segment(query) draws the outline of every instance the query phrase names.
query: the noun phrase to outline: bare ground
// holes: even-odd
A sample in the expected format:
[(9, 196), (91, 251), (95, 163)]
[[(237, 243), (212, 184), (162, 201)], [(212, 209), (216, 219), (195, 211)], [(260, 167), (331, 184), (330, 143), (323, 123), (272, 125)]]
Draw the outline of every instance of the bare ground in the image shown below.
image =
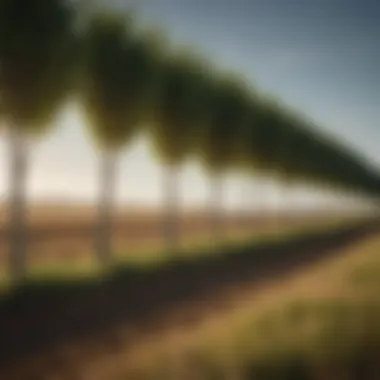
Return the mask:
[[(49, 263), (58, 264), (74, 263), (78, 261), (87, 263), (93, 261), (93, 237), (96, 232), (96, 211), (93, 207), (56, 205), (32, 207), (29, 212), (29, 229), (28, 233), (29, 247), (28, 262), (31, 267)], [(162, 225), (163, 215), (152, 209), (126, 209), (119, 212), (115, 217), (113, 242), (115, 252), (125, 255), (133, 255), (137, 253), (160, 250), (164, 247)], [(258, 214), (247, 216), (239, 214), (227, 214), (224, 223), (227, 239), (239, 235), (265, 234), (276, 229), (283, 231), (304, 227), (311, 226), (342, 219), (339, 213), (314, 211), (308, 214), (284, 213), (277, 216), (276, 225), (270, 215)], [(210, 234), (207, 213), (196, 211), (184, 213), (179, 220), (179, 233), (183, 245), (187, 246), (210, 239)], [(6, 209), (3, 205), (0, 209), (0, 269), (6, 265), (8, 232), (6, 213)]]

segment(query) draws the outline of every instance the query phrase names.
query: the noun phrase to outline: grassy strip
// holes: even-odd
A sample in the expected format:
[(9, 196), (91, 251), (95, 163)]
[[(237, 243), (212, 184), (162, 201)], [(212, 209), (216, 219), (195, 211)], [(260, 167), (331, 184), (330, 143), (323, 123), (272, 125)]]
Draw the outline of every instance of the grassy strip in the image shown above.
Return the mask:
[(190, 340), (174, 344), (160, 345), (159, 349), (144, 350), (144, 355), (132, 363), (128, 363), (124, 378), (144, 380), (163, 379), (171, 380), (183, 378), (202, 380), (234, 379), (243, 380), (275, 380), (279, 379), (302, 380), (380, 379), (380, 237), (376, 236), (365, 242), (347, 249), (346, 256), (303, 276), (297, 281), (289, 283), (288, 289), (282, 287), (272, 300), (261, 299), (255, 300), (253, 305), (245, 305), (242, 310), (218, 324), (206, 327)]

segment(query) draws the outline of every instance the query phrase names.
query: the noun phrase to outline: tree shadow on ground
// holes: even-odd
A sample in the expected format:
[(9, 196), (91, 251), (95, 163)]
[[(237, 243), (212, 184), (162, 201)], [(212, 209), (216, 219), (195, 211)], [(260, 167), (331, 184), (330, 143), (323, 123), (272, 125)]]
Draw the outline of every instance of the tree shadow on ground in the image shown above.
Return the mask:
[(35, 282), (26, 283), (1, 299), (0, 308), (0, 367), (15, 364), (19, 360), (44, 349), (73, 340), (84, 339), (121, 324), (137, 325), (143, 321), (144, 317), (182, 305), (187, 302), (208, 297), (232, 285), (252, 284), (296, 269), (310, 263), (333, 255), (337, 250), (379, 230), (379, 221), (375, 219), (329, 231), (309, 233), (305, 235), (273, 241), (257, 243), (242, 247), (229, 248), (217, 255), (207, 255), (197, 260), (172, 260), (158, 267), (119, 268), (103, 278), (95, 280), (80, 280), (73, 282), (53, 282), (48, 284)]

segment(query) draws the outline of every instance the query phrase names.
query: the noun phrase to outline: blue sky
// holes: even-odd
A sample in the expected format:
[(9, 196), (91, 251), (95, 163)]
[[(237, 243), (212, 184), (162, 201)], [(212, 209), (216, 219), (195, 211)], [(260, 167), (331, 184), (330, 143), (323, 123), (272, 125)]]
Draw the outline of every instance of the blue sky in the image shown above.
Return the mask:
[[(251, 85), (279, 96), (286, 103), (313, 119), (322, 130), (331, 133), (363, 154), (375, 165), (380, 166), (380, 130), (378, 125), (380, 118), (380, 76), (377, 71), (380, 66), (380, 5), (376, 1), (324, 0), (136, 0), (142, 19), (149, 25), (156, 24), (166, 30), (173, 41), (181, 45), (187, 44), (212, 61), (216, 67), (234, 70), (243, 74)], [(32, 196), (57, 196), (92, 199), (96, 196), (96, 156), (81, 128), (81, 122), (76, 113), (69, 107), (57, 123), (64, 128), (33, 148), (32, 173), (30, 180), (30, 192)], [(120, 200), (148, 201), (153, 204), (160, 201), (160, 168), (152, 162), (144, 142), (139, 142), (123, 157), (119, 185)], [(207, 192), (207, 183), (198, 168), (188, 167), (183, 177), (186, 200), (200, 202)], [(239, 179), (230, 178), (227, 193), (231, 204), (239, 200)], [(5, 139), (0, 142), (0, 164), (6, 164)], [(131, 1), (112, 0), (116, 8), (127, 9)], [(6, 188), (6, 172), (0, 174), (0, 189), (3, 193)], [(303, 192), (306, 200), (314, 202), (310, 192)], [(295, 199), (301, 194), (293, 191)], [(289, 192), (286, 202), (292, 197)]]
[[(378, 123), (380, 112), (380, 76), (378, 72), (380, 65), (380, 5), (379, 1), (323, 0), (140, 0), (141, 17), (163, 24), (176, 40), (195, 44), (219, 66), (236, 69), (244, 74), (249, 82), (265, 90), (277, 94), (286, 102), (310, 116), (321, 126), (354, 144), (360, 151), (364, 148), (370, 158), (380, 163), (380, 152), (376, 143), (380, 137)], [(118, 0), (118, 5), (126, 2)]]

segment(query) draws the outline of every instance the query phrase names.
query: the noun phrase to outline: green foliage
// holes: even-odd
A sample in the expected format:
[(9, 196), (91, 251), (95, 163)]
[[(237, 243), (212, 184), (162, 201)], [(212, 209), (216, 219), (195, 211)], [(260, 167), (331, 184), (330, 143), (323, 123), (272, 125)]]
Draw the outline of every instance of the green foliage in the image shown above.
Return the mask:
[(160, 84), (156, 102), (155, 113), (155, 118), (152, 123), (151, 135), (153, 138), (154, 147), (163, 161), (170, 164), (179, 164), (194, 150), (194, 146), (197, 142), (197, 138), (200, 129), (204, 127), (205, 121), (207, 118), (208, 110), (204, 101), (204, 92), (205, 88), (208, 84), (208, 68), (206, 64), (200, 60), (196, 60), (193, 56), (186, 54), (178, 54), (168, 57), (162, 62), (160, 74)]
[(103, 14), (93, 18), (86, 29), (85, 42), (86, 52), (84, 59), (83, 79), (80, 92), (81, 100), (87, 115), (90, 127), (97, 142), (102, 148), (111, 149), (120, 149), (132, 138), (145, 117), (153, 88), (153, 83), (156, 67), (154, 57), (151, 53), (149, 40), (142, 38), (135, 31), (132, 23), (132, 19), (113, 14)]
[(273, 169), (281, 165), (281, 157), (280, 153), (281, 149), (286, 142), (284, 140), (288, 131), (286, 129), (283, 122), (283, 116), (280, 107), (276, 102), (269, 102), (262, 103), (257, 122), (260, 126), (258, 133), (256, 136), (256, 154), (258, 162), (265, 164), (269, 168)]
[(298, 140), (302, 134), (297, 130), (298, 124), (294, 122), (292, 123), (284, 108), (279, 103), (272, 100), (261, 97), (257, 97), (251, 106), (251, 115), (250, 120), (247, 124), (241, 139), (240, 154), (240, 158), (244, 168), (255, 171), (269, 171), (278, 175), (288, 176), (294, 172), (294, 161), (298, 162), (297, 156), (294, 152), (302, 142)]
[(232, 167), (239, 150), (239, 139), (245, 126), (249, 121), (250, 112), (249, 103), (250, 95), (244, 83), (232, 75), (225, 77), (214, 77), (210, 82), (210, 87), (207, 91), (207, 98), (205, 103), (209, 108), (209, 113), (204, 128), (200, 131), (197, 149), (203, 163), (209, 171), (216, 172), (220, 172)]
[(31, 133), (41, 132), (51, 121), (64, 99), (69, 93), (72, 82), (72, 70), (75, 64), (77, 44), (74, 26), (75, 14), (69, 2), (64, 0), (1, 0), (0, 5), (0, 49), (2, 105), (5, 119), (12, 122), (12, 126), (24, 129)]

